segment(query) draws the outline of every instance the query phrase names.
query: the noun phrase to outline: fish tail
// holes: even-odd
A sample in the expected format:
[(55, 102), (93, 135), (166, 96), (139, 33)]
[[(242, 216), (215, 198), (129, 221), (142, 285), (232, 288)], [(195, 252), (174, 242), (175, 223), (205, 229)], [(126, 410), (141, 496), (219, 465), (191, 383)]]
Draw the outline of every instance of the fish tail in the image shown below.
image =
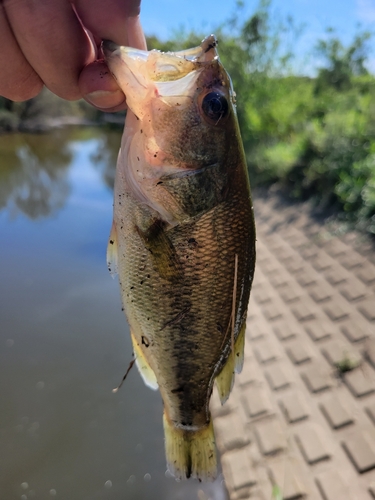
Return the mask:
[(169, 420), (164, 412), (163, 419), (165, 438), (165, 446), (168, 469), (174, 475), (176, 479), (186, 479), (191, 477), (203, 480), (210, 481), (214, 480), (217, 474), (217, 462), (215, 442), (212, 420), (205, 426), (197, 430), (189, 430), (177, 428)]

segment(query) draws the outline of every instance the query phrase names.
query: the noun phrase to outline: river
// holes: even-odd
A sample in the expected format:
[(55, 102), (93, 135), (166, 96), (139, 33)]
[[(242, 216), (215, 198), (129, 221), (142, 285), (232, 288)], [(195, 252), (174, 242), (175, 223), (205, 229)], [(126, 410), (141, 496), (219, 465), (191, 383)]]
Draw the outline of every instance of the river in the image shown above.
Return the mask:
[(73, 127), (38, 135), (18, 134), (0, 136), (0, 269), (1, 289), (0, 314), (0, 500), (52, 500), (225, 500), (226, 494), (221, 475), (212, 485), (194, 481), (176, 482), (166, 471), (160, 394), (145, 387), (134, 366), (119, 393), (111, 393), (121, 380), (132, 358), (129, 329), (121, 308), (118, 282), (110, 278), (105, 262), (106, 246), (112, 218), (112, 188), (120, 139), (119, 132)]

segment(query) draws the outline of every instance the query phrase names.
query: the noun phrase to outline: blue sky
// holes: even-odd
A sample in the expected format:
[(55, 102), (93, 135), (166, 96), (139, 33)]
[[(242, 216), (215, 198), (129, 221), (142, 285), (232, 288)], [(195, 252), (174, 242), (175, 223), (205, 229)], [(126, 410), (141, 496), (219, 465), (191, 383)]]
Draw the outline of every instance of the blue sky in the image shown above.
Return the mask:
[[(305, 25), (303, 33), (298, 42), (297, 52), (301, 55), (305, 55), (314, 45), (317, 39), (323, 37), (328, 26), (335, 29), (341, 40), (346, 43), (351, 41), (356, 30), (356, 26), (360, 24), (365, 28), (375, 31), (375, 0), (273, 0), (271, 5), (274, 12), (283, 18), (290, 14), (297, 23)], [(147, 34), (155, 34), (161, 38), (166, 39), (171, 34), (173, 29), (178, 30), (182, 25), (188, 28), (192, 28), (209, 34), (217, 25), (225, 21), (233, 11), (235, 4), (235, 0), (184, 0), (142, 0), (142, 23)], [(256, 8), (259, 0), (244, 0), (244, 14), (249, 16)], [(373, 52), (371, 57), (370, 68), (375, 73), (375, 36), (372, 42)], [(310, 60), (306, 65), (312, 65)]]

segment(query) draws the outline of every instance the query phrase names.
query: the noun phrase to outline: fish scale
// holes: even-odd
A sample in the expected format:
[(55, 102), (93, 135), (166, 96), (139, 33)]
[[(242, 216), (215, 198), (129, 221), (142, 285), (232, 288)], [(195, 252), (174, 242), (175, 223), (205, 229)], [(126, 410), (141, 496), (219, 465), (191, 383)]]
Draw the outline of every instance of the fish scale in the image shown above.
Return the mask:
[[(163, 76), (162, 65), (156, 70), (147, 63), (157, 64), (158, 53), (137, 52), (108, 42), (103, 48), (110, 69), (126, 93), (129, 109), (116, 174), (114, 201), (114, 219), (108, 254), (109, 268), (118, 270), (123, 305), (130, 327), (138, 368), (149, 387), (159, 388), (164, 404), (164, 424), (168, 467), (177, 478), (194, 477), (212, 480), (217, 470), (213, 428), (208, 406), (215, 379), (223, 403), (228, 398), (234, 379), (234, 372), (242, 367), (245, 322), (255, 263), (255, 230), (247, 170), (234, 105), (234, 96), (230, 80), (218, 59), (215, 40), (211, 35), (200, 46), (185, 53), (159, 53), (163, 64), (167, 60), (168, 72)], [(161, 76), (159, 84), (155, 75)]]

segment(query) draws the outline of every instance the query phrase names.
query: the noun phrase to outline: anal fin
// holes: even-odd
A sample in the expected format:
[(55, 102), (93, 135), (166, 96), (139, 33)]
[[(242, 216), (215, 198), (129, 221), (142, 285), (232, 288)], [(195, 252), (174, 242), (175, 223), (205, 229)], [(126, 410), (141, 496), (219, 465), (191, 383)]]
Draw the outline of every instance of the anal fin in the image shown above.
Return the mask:
[(107, 248), (107, 252), (106, 256), (108, 269), (113, 279), (118, 273), (118, 252), (117, 233), (115, 223), (113, 220), (110, 234)]
[(234, 385), (235, 373), (240, 373), (242, 370), (244, 358), (245, 333), (246, 327), (246, 322), (244, 321), (234, 346), (234, 354), (231, 352), (222, 370), (215, 379), (220, 399), (222, 405), (226, 402)]
[(158, 383), (154, 372), (150, 366), (143, 353), (142, 350), (132, 332), (131, 337), (135, 356), (136, 360), (136, 364), (140, 374), (143, 379), (144, 383), (150, 388), (154, 390), (158, 390)]
[(217, 474), (217, 462), (215, 441), (212, 420), (205, 426), (196, 430), (189, 430), (178, 428), (170, 421), (164, 412), (163, 419), (165, 438), (165, 447), (168, 469), (174, 475), (176, 479), (186, 479), (191, 477), (206, 481), (210, 481), (214, 480)]

